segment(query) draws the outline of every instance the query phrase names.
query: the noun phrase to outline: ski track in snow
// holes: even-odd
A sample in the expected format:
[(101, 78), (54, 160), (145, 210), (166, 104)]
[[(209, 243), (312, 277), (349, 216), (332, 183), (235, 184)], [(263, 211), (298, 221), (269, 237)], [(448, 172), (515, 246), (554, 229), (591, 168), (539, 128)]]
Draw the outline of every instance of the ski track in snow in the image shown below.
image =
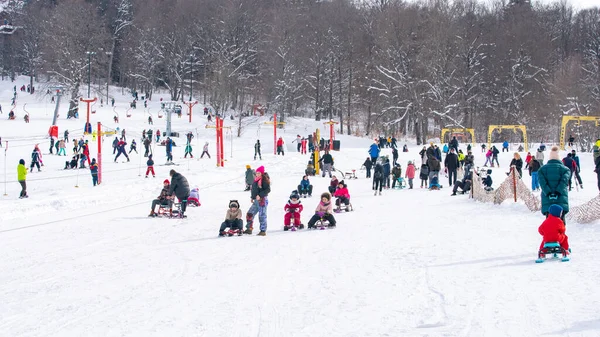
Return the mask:
[[(329, 134), (320, 122), (290, 118), (285, 130), (278, 130), (287, 142), (286, 156), (272, 156), (272, 128), (261, 124), (268, 118), (256, 119), (235, 142), (232, 159), (228, 137), (225, 145), (226, 167), (215, 168), (215, 159), (180, 159), (177, 167), (159, 166), (165, 159), (164, 148), (154, 147), (156, 178), (145, 179), (145, 158), (132, 154), (130, 163), (112, 163), (111, 137), (104, 141), (104, 184), (92, 188), (88, 170), (62, 171), (66, 158), (44, 154), (44, 171), (28, 174), (29, 199), (19, 200), (15, 169), (18, 158), (28, 159), (35, 142), (46, 154), (48, 142), (43, 136), (52, 118), (44, 104), (19, 92), (19, 104), (27, 101), (32, 121), (26, 127), (17, 108), (17, 121), (0, 120), (0, 136), (11, 143), (8, 153), (7, 196), (0, 199), (0, 299), (0, 336), (255, 336), (266, 337), (337, 336), (352, 337), (383, 336), (600, 336), (598, 281), (600, 273), (595, 254), (599, 235), (598, 224), (569, 223), (566, 230), (574, 252), (569, 263), (550, 261), (537, 265), (534, 261), (541, 238), (537, 231), (543, 216), (528, 211), (522, 202), (497, 205), (477, 203), (464, 196), (451, 197), (446, 178), (441, 178), (444, 188), (437, 192), (417, 188), (413, 190), (385, 190), (382, 196), (372, 196), (371, 184), (358, 169), (365, 159), (370, 141), (341, 135), (342, 151), (333, 153), (338, 170), (357, 169), (358, 180), (347, 180), (355, 211), (335, 214), (338, 225), (335, 230), (283, 232), (284, 203), (300, 181), (309, 156), (295, 153), (295, 134), (305, 134), (320, 126), (324, 138)], [(267, 238), (252, 236), (217, 238), (218, 230), (230, 199), (238, 199), (245, 214), (250, 205), (248, 192), (244, 192), (244, 164), (264, 165), (273, 180), (269, 201)], [(199, 186), (202, 207), (189, 209), (187, 219), (147, 218), (152, 198), (157, 196), (171, 168), (185, 174), (192, 187)], [(192, 127), (185, 118), (174, 118), (174, 129), (181, 132), (173, 157), (182, 158), (185, 131), (198, 131), (192, 143), (197, 156), (206, 140), (214, 153), (214, 130), (204, 129), (205, 117), (195, 112)], [(596, 196), (591, 154), (580, 154), (585, 190), (570, 193), (571, 206), (581, 204)], [(303, 199), (302, 222), (306, 225), (330, 179), (313, 176), (314, 197)], [(142, 109), (120, 120), (130, 140), (148, 126)], [(67, 127), (75, 137), (84, 121), (59, 119), (59, 134)], [(410, 146), (410, 153), (399, 153), (403, 171), (408, 160), (418, 160), (418, 146)], [(98, 106), (96, 116), (112, 127), (112, 108)], [(253, 143), (260, 136), (264, 161), (253, 161)], [(10, 83), (0, 82), (0, 98), (12, 96)], [(495, 187), (505, 176), (505, 167), (493, 169)], [(128, 102), (117, 94), (117, 111), (124, 112)], [(479, 166), (485, 161), (477, 143), (474, 153)], [(155, 118), (153, 129), (164, 129), (164, 120)], [(500, 154), (500, 163), (508, 164), (510, 154)], [(149, 103), (156, 113), (158, 100)], [(93, 158), (98, 145), (91, 145)], [(529, 175), (523, 178), (529, 186)]]

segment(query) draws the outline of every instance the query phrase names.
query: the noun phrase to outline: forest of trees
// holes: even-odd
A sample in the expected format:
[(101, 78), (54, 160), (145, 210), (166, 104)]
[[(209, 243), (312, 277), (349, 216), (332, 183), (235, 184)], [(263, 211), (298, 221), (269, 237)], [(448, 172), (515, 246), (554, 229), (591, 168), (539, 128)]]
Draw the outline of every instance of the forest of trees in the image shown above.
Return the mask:
[(313, 117), (317, 120), (334, 118), (340, 122), (344, 133), (366, 135), (391, 134), (415, 137), (421, 143), (443, 127), (473, 127), (483, 140), (488, 124), (522, 124), (527, 126), (531, 139), (557, 139), (561, 115), (600, 115), (600, 8), (575, 11), (566, 1), (541, 6), (525, 0), (496, 1), (486, 6), (474, 0), (437, 0), (409, 2), (394, 0), (30, 0), (9, 2), (3, 14), (10, 24), (21, 27), (12, 35), (3, 35), (2, 76), (29, 75), (38, 80), (66, 86), (71, 105), (77, 104), (81, 87), (87, 85), (87, 64), (90, 57), (94, 95), (106, 99), (108, 83), (150, 95), (157, 89), (168, 90), (172, 100), (188, 100), (192, 85), (194, 99), (211, 104), (217, 112), (230, 109), (248, 113), (252, 104), (260, 104), (281, 115)]

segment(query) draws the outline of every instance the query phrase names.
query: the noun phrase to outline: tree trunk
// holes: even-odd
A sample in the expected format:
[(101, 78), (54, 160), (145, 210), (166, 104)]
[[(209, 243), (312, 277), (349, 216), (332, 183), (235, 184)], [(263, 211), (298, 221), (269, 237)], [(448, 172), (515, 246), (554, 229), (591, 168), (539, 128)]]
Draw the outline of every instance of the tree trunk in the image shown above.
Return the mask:
[(316, 74), (316, 97), (315, 102), (316, 106), (315, 113), (315, 118), (316, 122), (321, 120), (320, 101), (320, 60), (317, 65)]
[(116, 38), (113, 38), (109, 57), (108, 71), (107, 75), (106, 94), (106, 99), (108, 103), (109, 97), (109, 86), (111, 82), (112, 78), (112, 69), (114, 57), (114, 55), (116, 47)]
[(350, 65), (349, 72), (348, 94), (347, 107), (347, 119), (346, 123), (347, 127), (347, 135), (351, 135), (350, 119), (351, 111), (351, 104), (352, 84), (352, 80), (353, 70), (352, 65)]
[(340, 122), (340, 133), (343, 133), (344, 120), (343, 115), (343, 103), (342, 82), (342, 78), (341, 63), (342, 62), (338, 63), (338, 80), (339, 98), (338, 111)]
[(424, 143), (422, 143), (421, 134), (421, 128), (419, 124), (418, 119), (414, 124), (415, 135), (416, 137), (417, 145), (420, 145)]

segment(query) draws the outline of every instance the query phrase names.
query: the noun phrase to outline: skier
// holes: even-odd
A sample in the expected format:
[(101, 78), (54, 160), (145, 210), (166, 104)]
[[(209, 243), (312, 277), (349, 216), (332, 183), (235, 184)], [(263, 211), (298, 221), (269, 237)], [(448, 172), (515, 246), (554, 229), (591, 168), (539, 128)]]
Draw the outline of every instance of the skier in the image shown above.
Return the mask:
[(66, 155), (66, 145), (64, 140), (60, 140), (58, 143), (59, 150), (58, 150), (57, 154), (60, 156), (62, 153), (65, 157)]
[(301, 223), (301, 214), (303, 207), (300, 200), (300, 196), (297, 191), (293, 191), (290, 196), (288, 201), (284, 207), (285, 214), (284, 217), (284, 232), (292, 228), (292, 217), (293, 219), (293, 226), (298, 229), (303, 229), (304, 227)]
[(160, 139), (160, 135), (161, 135), (159, 130), (157, 130), (156, 133), (156, 142), (158, 143)]
[(151, 116), (149, 116), (148, 119), (148, 123), (149, 125), (153, 125), (153, 120)]
[(21, 199), (24, 198), (28, 198), (28, 196), (26, 188), (26, 177), (28, 172), (26, 167), (25, 165), (25, 161), (24, 159), (20, 159), (18, 167), (17, 166), (18, 181), (21, 187), (21, 190), (19, 198)]
[(186, 135), (187, 141), (188, 143), (192, 143), (191, 142), (194, 137), (193, 133), (192, 132), (188, 132)]
[(509, 145), (508, 141), (504, 141), (502, 145), (502, 152), (505, 152), (506, 149), (506, 152), (509, 152)]
[(165, 142), (165, 146), (167, 161), (167, 163), (172, 162), (173, 159), (172, 152), (173, 141), (168, 136)]
[(393, 161), (393, 165), (396, 166), (398, 158), (398, 152), (397, 148), (393, 147), (392, 149)]
[(130, 161), (130, 160), (127, 154), (125, 147), (127, 143), (123, 140), (125, 139), (122, 139), (118, 142), (117, 147), (117, 154), (114, 160), (114, 162), (117, 162), (118, 157), (122, 154), (126, 157), (128, 162)]
[(113, 154), (115, 154), (118, 148), (119, 141), (118, 137), (115, 137), (115, 138), (112, 143), (113, 149)]
[(147, 157), (152, 154), (150, 154), (150, 150), (151, 138), (145, 138), (143, 142), (143, 143), (145, 150), (144, 157)]
[(34, 166), (36, 166), (38, 170), (38, 172), (41, 172), (39, 160), (40, 156), (39, 150), (36, 146), (32, 152), (31, 158), (32, 156), (32, 161), (30, 165), (30, 172), (34, 172), (33, 171)]
[(54, 154), (53, 153), (54, 144), (55, 142), (53, 137), (50, 137), (50, 146), (49, 150), (50, 154)]
[(188, 144), (187, 142), (185, 149), (185, 153), (184, 158), (187, 158), (188, 153), (192, 159), (193, 158), (192, 149), (191, 143), (188, 140)]
[(150, 172), (151, 172), (154, 178), (155, 176), (155, 174), (153, 166), (154, 166), (154, 162), (152, 158), (152, 154), (151, 153), (148, 157), (147, 164), (147, 168), (145, 176), (147, 179)]
[(262, 160), (261, 149), (261, 145), (259, 140), (257, 140), (254, 146), (254, 151), (255, 149), (254, 156), (254, 160), (256, 160), (257, 155), (259, 156), (260, 160)]
[(252, 204), (247, 214), (246, 219), (247, 220), (245, 234), (252, 234), (253, 228), (253, 220), (257, 213), (259, 215), (260, 231), (257, 235), (262, 236), (266, 236), (267, 224), (267, 217), (268, 195), (270, 192), (270, 179), (263, 166), (261, 166), (256, 169), (255, 178), (251, 188), (251, 198)]
[(242, 215), (243, 213), (240, 208), (237, 200), (229, 200), (229, 208), (226, 213), (226, 217), (219, 230), (219, 236), (222, 237), (226, 235), (225, 230), (227, 228), (234, 231), (237, 230), (239, 235), (243, 235), (242, 231), (243, 229), (243, 224)]
[(129, 153), (130, 155), (132, 151), (135, 151), (137, 155), (138, 154), (137, 149), (137, 145), (135, 139), (133, 139), (131, 144), (130, 145), (130, 149)]
[(207, 142), (206, 141), (203, 147), (203, 151), (200, 158), (204, 158), (203, 157), (205, 154), (209, 157), (207, 158), (211, 158), (210, 154), (208, 152), (208, 147), (209, 143)]

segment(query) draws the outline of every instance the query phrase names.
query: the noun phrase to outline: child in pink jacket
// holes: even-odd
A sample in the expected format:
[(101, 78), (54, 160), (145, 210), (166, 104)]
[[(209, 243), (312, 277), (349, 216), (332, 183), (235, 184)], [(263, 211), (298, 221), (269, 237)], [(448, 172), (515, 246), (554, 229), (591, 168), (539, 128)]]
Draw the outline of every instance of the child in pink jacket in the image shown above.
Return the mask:
[(413, 161), (409, 161), (407, 166), (405, 174), (405, 178), (407, 178), (408, 179), (409, 189), (413, 189), (413, 180), (415, 176), (416, 170), (415, 165), (411, 162)]
[(336, 221), (332, 214), (333, 210), (333, 205), (331, 201), (331, 195), (326, 192), (321, 195), (321, 200), (317, 206), (315, 210), (315, 215), (312, 216), (308, 223), (308, 227), (309, 229), (317, 227), (314, 224), (319, 220), (327, 220), (329, 223), (328, 227), (333, 228), (336, 226)]
[(346, 185), (345, 184), (344, 180), (343, 180), (338, 183), (338, 184), (337, 188), (333, 196), (337, 198), (336, 201), (337, 210), (338, 212), (341, 208), (340, 207), (343, 202), (347, 207), (350, 203), (350, 196)]

